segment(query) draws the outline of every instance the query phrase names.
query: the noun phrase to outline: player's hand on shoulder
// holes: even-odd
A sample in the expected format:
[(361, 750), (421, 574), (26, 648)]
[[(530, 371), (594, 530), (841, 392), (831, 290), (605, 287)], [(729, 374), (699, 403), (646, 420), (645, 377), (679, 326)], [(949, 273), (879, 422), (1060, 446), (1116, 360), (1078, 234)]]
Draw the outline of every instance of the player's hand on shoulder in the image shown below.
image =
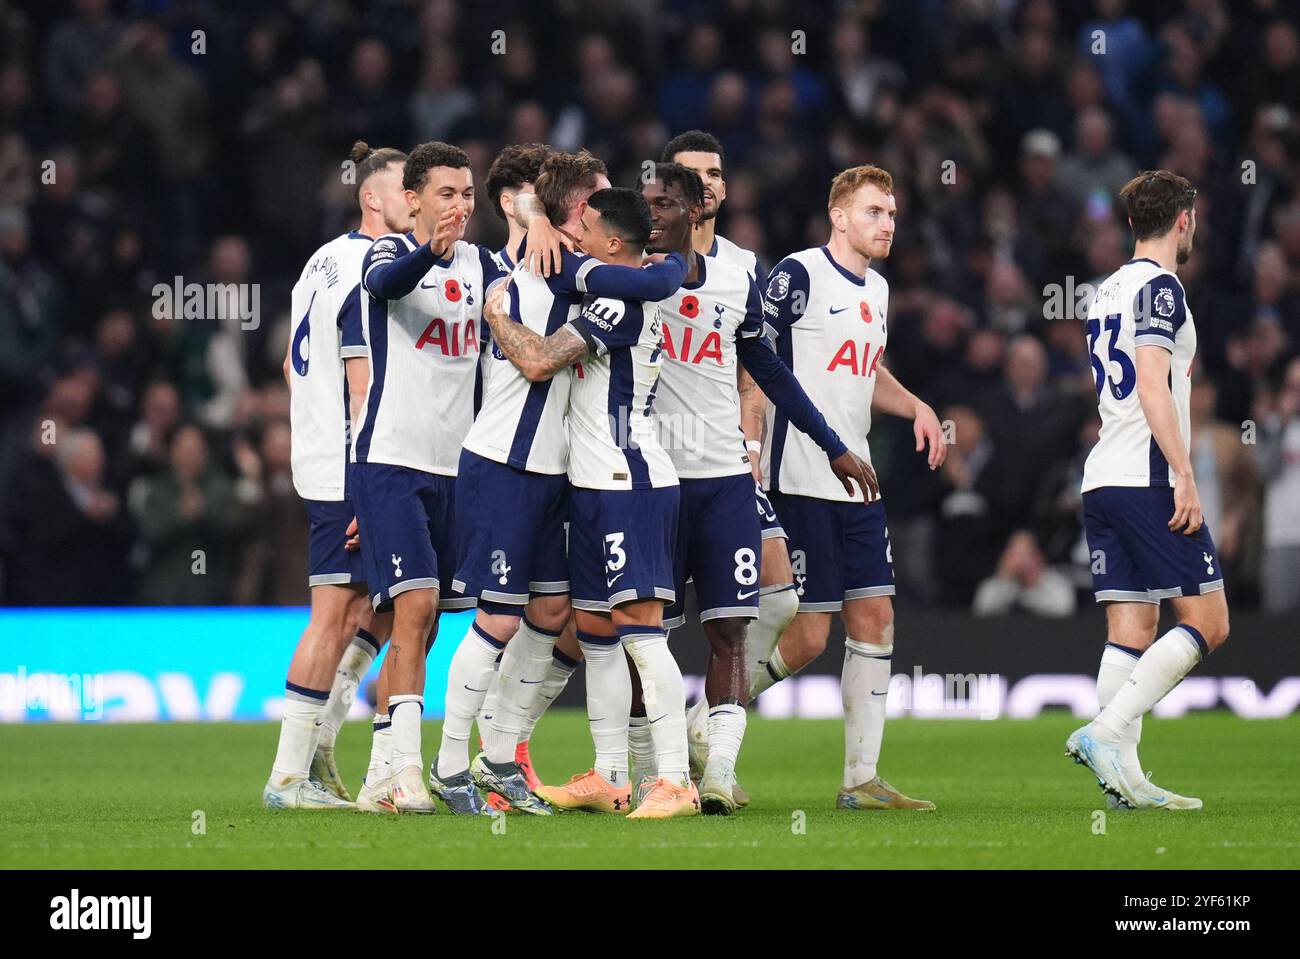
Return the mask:
[(555, 228), (544, 215), (536, 214), (529, 219), (525, 243), (523, 262), (529, 272), (547, 277), (561, 272), (564, 251), (574, 252), (577, 246), (568, 235)]
[(872, 466), (851, 451), (847, 451), (830, 461), (831, 468), (850, 496), (856, 496), (859, 489), (863, 492), (864, 502), (872, 502), (880, 497), (878, 480)]
[(934, 410), (927, 404), (918, 401), (917, 413), (914, 419), (914, 433), (916, 440), (916, 452), (922, 452), (928, 446), (927, 462), (931, 470), (938, 469), (943, 463), (947, 454), (947, 448), (940, 423)]

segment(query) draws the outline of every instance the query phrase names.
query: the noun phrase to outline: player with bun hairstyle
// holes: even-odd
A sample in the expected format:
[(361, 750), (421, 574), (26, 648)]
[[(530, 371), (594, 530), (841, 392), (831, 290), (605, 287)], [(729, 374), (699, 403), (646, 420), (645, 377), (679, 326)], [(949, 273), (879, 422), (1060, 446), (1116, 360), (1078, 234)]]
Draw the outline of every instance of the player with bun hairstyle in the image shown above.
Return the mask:
[[(292, 330), (283, 369), (291, 394), (291, 459), (294, 485), (308, 508), (311, 613), (288, 670), (280, 743), (262, 801), (270, 808), (349, 808), (353, 807), (334, 760), (335, 739), (360, 682), (390, 634), (391, 615), (372, 615), (357, 544), (348, 540), (356, 528), (348, 478), (349, 431), (369, 378), (369, 350), (361, 334), (360, 289), (362, 258), (376, 236), (409, 229), (410, 211), (400, 185), (406, 154), (392, 148), (375, 149), (358, 140), (350, 151), (360, 216), (359, 228), (327, 242), (310, 257), (292, 293)], [(376, 717), (376, 729), (386, 725), (386, 717)]]

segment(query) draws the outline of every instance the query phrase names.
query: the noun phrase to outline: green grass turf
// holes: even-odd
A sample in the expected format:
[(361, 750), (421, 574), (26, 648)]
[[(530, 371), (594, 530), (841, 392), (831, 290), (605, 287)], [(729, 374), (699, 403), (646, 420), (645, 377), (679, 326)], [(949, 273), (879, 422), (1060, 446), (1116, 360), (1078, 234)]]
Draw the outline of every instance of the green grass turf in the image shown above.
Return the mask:
[[(381, 867), (669, 867), (910, 868), (979, 867), (1295, 868), (1300, 860), (1300, 718), (1250, 722), (1225, 714), (1199, 714), (1176, 720), (1147, 720), (1142, 753), (1159, 783), (1205, 799), (1201, 813), (1106, 812), (1104, 835), (1094, 834), (1094, 810), (1105, 809), (1093, 779), (1063, 756), (1063, 740), (1078, 723), (1063, 712), (1028, 721), (890, 721), (881, 772), (906, 792), (936, 801), (935, 813), (853, 813), (832, 808), (843, 754), (840, 721), (750, 719), (741, 771), (754, 803), (731, 817), (645, 822), (576, 813), (544, 819), (512, 815), (502, 836), (492, 833), (489, 820), (262, 810), (259, 799), (278, 736), (278, 724), (0, 725), (0, 867), (228, 868)], [(558, 711), (543, 722), (534, 740), (534, 757), (542, 778), (557, 782), (590, 764), (590, 740), (583, 715)], [(350, 785), (358, 782), (368, 757), (369, 724), (349, 723), (340, 737), (338, 757)], [(425, 754), (438, 743), (438, 723), (425, 725)], [(206, 835), (191, 831), (196, 809), (206, 815)]]

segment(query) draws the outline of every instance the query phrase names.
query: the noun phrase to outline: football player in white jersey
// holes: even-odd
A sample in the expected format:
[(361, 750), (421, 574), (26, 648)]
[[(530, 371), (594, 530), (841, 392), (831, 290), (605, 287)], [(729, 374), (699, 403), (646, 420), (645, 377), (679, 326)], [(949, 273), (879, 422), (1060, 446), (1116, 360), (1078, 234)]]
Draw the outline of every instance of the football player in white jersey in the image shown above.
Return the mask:
[(669, 629), (684, 622), (686, 579), (693, 578), (703, 627), (711, 648), (703, 707), (706, 749), (699, 788), (703, 812), (726, 815), (735, 810), (735, 766), (745, 727), (748, 684), (745, 656), (746, 632), (759, 613), (762, 531), (755, 505), (751, 465), (744, 442), (736, 371), (742, 363), (781, 410), (825, 452), (832, 469), (851, 494), (855, 483), (868, 490), (875, 478), (837, 436), (763, 337), (761, 296), (753, 277), (740, 266), (692, 250), (692, 227), (704, 205), (702, 184), (695, 172), (677, 164), (660, 164), (642, 191), (652, 211), (651, 253), (680, 250), (689, 262), (688, 277), (681, 290), (660, 304), (665, 360), (656, 406), (681, 483), (681, 507), (675, 563), (677, 601), (665, 612)]
[[(596, 748), (596, 764), (587, 777), (604, 792), (608, 812), (625, 813), (629, 807), (627, 717), (631, 702), (631, 684), (623, 650), (632, 658), (645, 689), (659, 777), (630, 817), (656, 819), (699, 814), (699, 797), (688, 775), (683, 682), (663, 627), (663, 604), (674, 599), (672, 557), (679, 498), (678, 482), (671, 460), (658, 441), (653, 405), (662, 357), (657, 305), (628, 298), (587, 296), (580, 313), (546, 337), (508, 319), (491, 301), (486, 312), (501, 350), (531, 379), (545, 379), (581, 360), (570, 394), (568, 474), (571, 486), (570, 575), (578, 638), (587, 662), (589, 716)], [(631, 266), (641, 263), (650, 234), (650, 213), (643, 197), (634, 190), (604, 189), (592, 194), (580, 216), (579, 241), (585, 251), (603, 262)], [(680, 255), (667, 261), (681, 267)]]
[[(516, 216), (515, 198), (521, 194), (532, 194), (543, 164), (555, 151), (548, 144), (509, 144), (500, 151), (488, 171), (485, 188), (494, 210), (507, 225), (508, 233), (506, 244), (494, 254), (503, 273), (513, 272), (516, 252), (525, 239), (525, 229)], [(478, 724), (480, 739), (484, 737), (495, 709), (500, 670), (494, 670), (479, 713)], [(485, 321), (481, 326), (482, 374), (488, 372), (493, 364), (490, 329)], [(516, 759), (527, 774), (531, 772), (531, 762), (528, 755), (528, 743), (526, 739), (518, 744)], [(481, 389), (476, 394), (476, 414), (481, 405)]]
[[(497, 706), (485, 732), (484, 751), (470, 766), (478, 785), (525, 812), (546, 813), (550, 808), (537, 800), (535, 790), (542, 785), (531, 772), (525, 744), (531, 731), (530, 709), (549, 684), (556, 640), (570, 618), (568, 565), (564, 528), (568, 515), (568, 442), (564, 421), (571, 379), (567, 364), (539, 378), (507, 359), (508, 354), (494, 344), (494, 364), (482, 410), (465, 442), (457, 485), (484, 507), (468, 512), (458, 532), (457, 589), (477, 599), (478, 613), (473, 627), (453, 659), (453, 679), (448, 682), (448, 714), (456, 739), (448, 740), (449, 723), (444, 723), (444, 751), (439, 754), (439, 776), (465, 760), (460, 740), (469, 736), (469, 719), (480, 710), (499, 653)], [(513, 273), (512, 328), (525, 327), (542, 336), (553, 333), (580, 311), (585, 293), (655, 301), (678, 287), (685, 272), (681, 259), (644, 268), (608, 264), (564, 252), (557, 271), (545, 277), (532, 274), (523, 263)], [(579, 231), (588, 196), (609, 184), (604, 163), (586, 152), (554, 155), (544, 162), (532, 195), (516, 195), (519, 217), (545, 224), (548, 219), (574, 235)], [(541, 211), (535, 215), (524, 201), (536, 201)], [(515, 504), (509, 512), (496, 507), (500, 503)]]
[(334, 761), (334, 741), (358, 686), (387, 637), (392, 617), (372, 614), (359, 552), (346, 549), (354, 513), (348, 497), (349, 430), (352, 419), (348, 398), (363, 395), (368, 378), (368, 358), (361, 327), (360, 286), (362, 257), (377, 236), (409, 228), (410, 212), (400, 184), (406, 154), (392, 148), (374, 149), (358, 140), (351, 152), (361, 219), (358, 229), (331, 240), (312, 255), (293, 290), (291, 335), (284, 368), (291, 395), (292, 470), (295, 487), (308, 509), (311, 614), (289, 667), (279, 748), (262, 800), (269, 808), (350, 808), (350, 799)]
[[(737, 377), (746, 447), (755, 482), (756, 504), (762, 529), (762, 561), (760, 565), (760, 598), (758, 619), (748, 627), (746, 639), (746, 674), (749, 678), (748, 699), (757, 694), (754, 684), (767, 685), (791, 674), (781, 652), (780, 641), (799, 610), (785, 531), (763, 488), (760, 461), (766, 404), (766, 397), (742, 364)], [(746, 270), (762, 291), (766, 279), (755, 255), (716, 233), (717, 216), (726, 197), (725, 156), (721, 143), (706, 131), (692, 130), (673, 138), (664, 148), (663, 160), (683, 164), (700, 175), (704, 186), (704, 211), (694, 230), (695, 251)], [(693, 777), (702, 777), (709, 755), (708, 700), (702, 696), (687, 715)], [(748, 794), (738, 784), (733, 793), (739, 806), (747, 804)]]
[[(764, 475), (775, 507), (788, 534), (801, 610), (784, 637), (782, 655), (792, 674), (825, 649), (832, 613), (841, 611), (847, 635), (842, 682), (846, 740), (845, 764), (836, 806), (847, 809), (934, 809), (933, 803), (904, 796), (877, 774), (894, 638), (892, 558), (883, 503), (878, 499), (862, 507), (859, 494), (847, 495), (818, 449), (806, 435), (790, 429), (787, 417), (769, 404), (767, 435), (763, 447)], [(888, 256), (892, 245), (896, 207), (889, 173), (870, 164), (844, 170), (832, 181), (828, 205), (831, 233), (828, 245), (792, 254), (772, 269), (763, 308), (776, 337), (777, 351), (835, 430), (868, 463), (872, 410), (913, 419), (917, 453), (928, 449), (928, 466), (937, 469), (947, 453), (935, 411), (904, 388), (881, 363), (886, 341), (888, 285), (870, 263)]]
[[(460, 447), (473, 419), (473, 389), (479, 361), (478, 336), (485, 285), (500, 274), (489, 251), (460, 240), (474, 205), (474, 186), (467, 155), (455, 146), (431, 141), (413, 150), (403, 169), (403, 188), (414, 215), (414, 232), (382, 236), (369, 248), (362, 265), (362, 317), (372, 367), (351, 453), (361, 545), (374, 608), (394, 610), (392, 641), (385, 661), (392, 746), (391, 777), (384, 783), (366, 783), (359, 805), (428, 814), (435, 810), (423, 779), (420, 735), (426, 652), (435, 632), (438, 610), (472, 607), (472, 599), (453, 595), (455, 510), (454, 487)], [(468, 782), (454, 796), (481, 814), (489, 811)]]
[[(1190, 457), (1190, 380), (1197, 335), (1176, 270), (1190, 256), (1196, 227), (1195, 190), (1187, 179), (1165, 170), (1141, 172), (1120, 190), (1135, 239), (1134, 257), (1098, 287), (1088, 313), (1087, 336), (1102, 423), (1099, 439), (1087, 458), (1082, 485), (1085, 523), (1097, 601), (1106, 604), (1108, 634), (1097, 681), (1100, 715), (1067, 739), (1067, 753), (1088, 766), (1115, 805), (1140, 808), (1200, 809), (1201, 800), (1172, 793), (1148, 781), (1137, 754), (1143, 715), (1176, 686), (1193, 667), (1228, 639), (1228, 609), (1215, 545), (1204, 522)], [(1157, 639), (1160, 601), (1169, 599), (1179, 621)]]

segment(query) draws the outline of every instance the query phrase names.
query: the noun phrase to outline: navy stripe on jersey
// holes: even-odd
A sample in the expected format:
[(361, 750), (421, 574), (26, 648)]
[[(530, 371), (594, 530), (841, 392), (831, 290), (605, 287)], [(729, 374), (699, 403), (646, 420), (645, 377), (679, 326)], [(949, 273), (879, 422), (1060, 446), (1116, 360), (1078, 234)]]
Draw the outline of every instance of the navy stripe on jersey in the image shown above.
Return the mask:
[(367, 315), (371, 339), (371, 387), (367, 398), (365, 422), (356, 441), (356, 462), (366, 462), (384, 388), (384, 380), (388, 349), (387, 335), (388, 331), (388, 301), (368, 297), (366, 307), (368, 313), (380, 312), (381, 316)]
[[(531, 383), (520, 414), (508, 457), (508, 464), (520, 470), (527, 470), (529, 456), (546, 403), (551, 386), (551, 379)], [(552, 302), (546, 325), (546, 336), (551, 334), (566, 322), (569, 308), (573, 303), (570, 299), (557, 294)], [(519, 304), (521, 298), (516, 294), (509, 297), (511, 320), (523, 323)]]
[[(782, 454), (785, 446), (789, 420), (779, 409), (775, 413), (771, 442), (770, 471), (770, 489), (779, 489), (779, 477)], [(776, 346), (779, 357), (793, 374), (793, 337), (788, 334), (778, 338)]]
[(359, 282), (347, 295), (340, 307), (337, 321), (340, 332), (340, 356), (344, 358), (368, 356), (368, 352), (363, 334), (360, 297), (361, 289)]
[[(608, 393), (607, 410), (611, 435), (615, 445), (622, 448), (634, 490), (652, 487), (648, 465), (638, 445), (633, 442), (631, 436), (632, 418), (642, 414), (633, 408), (634, 375), (631, 349), (618, 349), (608, 354), (610, 367), (610, 383)], [(620, 427), (624, 428), (628, 435), (619, 437)]]

